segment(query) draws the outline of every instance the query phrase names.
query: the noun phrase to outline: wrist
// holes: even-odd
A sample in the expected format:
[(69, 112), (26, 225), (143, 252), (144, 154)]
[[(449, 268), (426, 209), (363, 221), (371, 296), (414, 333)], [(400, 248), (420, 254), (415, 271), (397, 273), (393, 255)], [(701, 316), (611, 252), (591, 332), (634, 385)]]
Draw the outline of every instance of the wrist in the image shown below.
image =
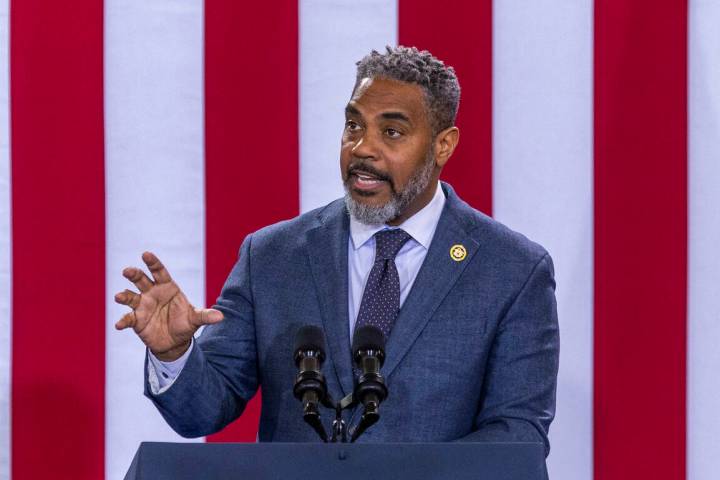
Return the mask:
[(185, 343), (165, 351), (159, 352), (150, 349), (153, 355), (159, 360), (163, 362), (170, 362), (174, 361), (178, 359), (187, 351), (191, 344), (190, 339)]

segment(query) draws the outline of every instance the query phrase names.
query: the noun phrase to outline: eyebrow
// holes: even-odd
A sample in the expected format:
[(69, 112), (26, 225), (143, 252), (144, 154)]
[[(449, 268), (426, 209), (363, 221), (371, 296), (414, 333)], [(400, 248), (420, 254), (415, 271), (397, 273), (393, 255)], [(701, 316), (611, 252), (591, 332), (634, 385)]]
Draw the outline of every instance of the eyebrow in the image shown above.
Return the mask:
[(401, 112), (385, 112), (381, 114), (381, 117), (386, 119), (393, 120), (399, 120), (403, 121), (407, 123), (411, 123), (409, 117), (403, 113)]
[[(400, 120), (410, 124), (412, 123), (407, 115), (401, 112), (393, 111), (388, 112), (383, 112), (380, 116), (385, 119), (392, 120)], [(345, 108), (346, 115), (356, 115), (362, 117), (362, 113), (355, 107), (349, 104)]]
[(353, 115), (362, 116), (359, 110), (353, 106), (349, 104), (345, 107), (345, 114), (348, 115)]

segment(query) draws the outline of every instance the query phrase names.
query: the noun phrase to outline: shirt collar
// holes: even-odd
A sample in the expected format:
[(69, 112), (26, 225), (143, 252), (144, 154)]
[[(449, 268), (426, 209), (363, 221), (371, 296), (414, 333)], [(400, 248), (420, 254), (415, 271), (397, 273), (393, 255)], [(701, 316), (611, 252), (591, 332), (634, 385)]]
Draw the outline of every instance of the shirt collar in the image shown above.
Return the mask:
[(439, 181), (435, 193), (431, 201), (423, 208), (400, 225), (396, 227), (392, 227), (387, 225), (369, 225), (361, 223), (350, 215), (350, 234), (353, 244), (353, 248), (357, 250), (373, 237), (374, 234), (384, 229), (399, 228), (410, 234), (412, 238), (426, 249), (428, 249), (441, 214), (446, 200)]

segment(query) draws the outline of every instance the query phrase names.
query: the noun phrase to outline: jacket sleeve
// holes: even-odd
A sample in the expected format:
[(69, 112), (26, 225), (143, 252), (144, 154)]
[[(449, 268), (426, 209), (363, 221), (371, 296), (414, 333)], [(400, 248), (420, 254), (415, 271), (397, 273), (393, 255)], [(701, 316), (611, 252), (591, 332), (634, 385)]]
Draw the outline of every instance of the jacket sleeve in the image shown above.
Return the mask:
[(546, 254), (536, 264), (498, 326), (490, 353), (483, 385), (483, 393), (474, 424), (475, 431), (459, 441), (488, 442), (525, 441), (545, 443), (546, 456), (549, 452), (548, 430), (555, 413), (556, 389), (559, 360), (559, 337), (553, 265), (550, 256)]
[[(153, 402), (171, 427), (179, 434), (185, 437), (196, 437), (216, 433), (241, 415), (247, 403), (257, 391), (258, 379), (253, 302), (251, 288), (250, 256), (252, 237), (248, 235), (241, 247), (239, 257), (225, 284), (214, 308), (224, 313), (224, 320), (217, 324), (206, 326), (198, 338), (185, 365), (172, 385), (160, 394), (152, 394), (146, 375), (145, 393)], [(147, 358), (145, 369), (147, 373)]]

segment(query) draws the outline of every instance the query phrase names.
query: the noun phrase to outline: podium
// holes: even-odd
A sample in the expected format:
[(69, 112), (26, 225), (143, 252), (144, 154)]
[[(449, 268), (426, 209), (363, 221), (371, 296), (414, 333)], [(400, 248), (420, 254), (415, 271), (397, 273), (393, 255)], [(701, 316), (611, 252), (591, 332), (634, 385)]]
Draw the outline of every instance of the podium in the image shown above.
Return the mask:
[(167, 443), (145, 442), (140, 445), (124, 480), (203, 479), (207, 480), (294, 479), (334, 480), (377, 479), (528, 480), (547, 480), (544, 449), (541, 443), (383, 443), (379, 444), (359, 443), (261, 443), (249, 444), (227, 443)]

